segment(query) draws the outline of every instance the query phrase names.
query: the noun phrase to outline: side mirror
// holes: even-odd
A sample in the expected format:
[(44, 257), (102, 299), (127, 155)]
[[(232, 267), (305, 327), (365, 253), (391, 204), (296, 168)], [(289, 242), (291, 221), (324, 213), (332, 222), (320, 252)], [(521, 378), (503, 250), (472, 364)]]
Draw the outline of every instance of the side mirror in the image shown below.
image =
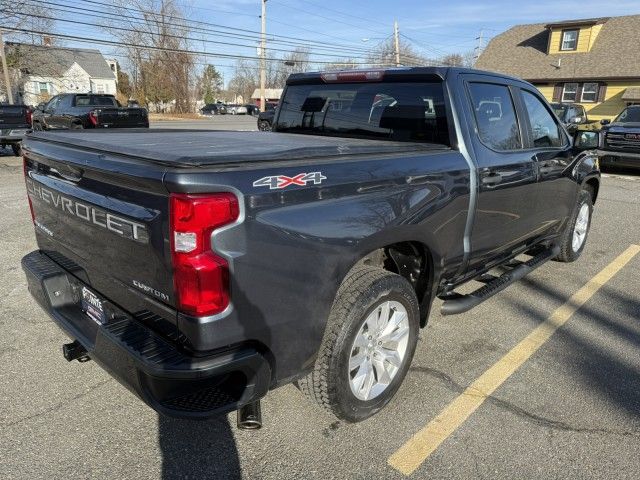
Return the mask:
[(574, 147), (580, 150), (585, 150), (596, 149), (599, 144), (599, 133), (595, 131), (580, 131), (575, 134), (574, 140)]
[(604, 126), (605, 125), (607, 125), (611, 123), (611, 121), (607, 119), (602, 119), (601, 121), (600, 119), (600, 124)]

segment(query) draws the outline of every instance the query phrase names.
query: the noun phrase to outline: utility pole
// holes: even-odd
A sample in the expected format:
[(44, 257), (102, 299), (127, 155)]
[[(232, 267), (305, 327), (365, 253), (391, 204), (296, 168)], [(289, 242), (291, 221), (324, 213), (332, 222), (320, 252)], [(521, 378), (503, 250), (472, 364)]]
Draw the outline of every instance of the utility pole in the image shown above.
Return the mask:
[(399, 32), (398, 23), (396, 19), (394, 22), (394, 46), (395, 57), (396, 67), (401, 67), (400, 58), (399, 35)]
[(11, 89), (9, 74), (5, 53), (4, 45), (4, 41), (2, 33), (2, 30), (0, 30), (0, 54), (2, 58), (2, 64), (4, 75), (5, 83), (7, 94), (8, 103), (13, 106), (13, 97)]
[(475, 38), (477, 39), (478, 43), (476, 47), (476, 55), (475, 53), (474, 58), (476, 61), (479, 57), (482, 51), (483, 47), (483, 29), (480, 29), (479, 36)]
[(265, 96), (266, 72), (266, 4), (267, 0), (261, 0), (262, 9), (261, 16), (261, 38), (260, 61), (260, 111), (265, 112), (265, 105), (266, 101)]

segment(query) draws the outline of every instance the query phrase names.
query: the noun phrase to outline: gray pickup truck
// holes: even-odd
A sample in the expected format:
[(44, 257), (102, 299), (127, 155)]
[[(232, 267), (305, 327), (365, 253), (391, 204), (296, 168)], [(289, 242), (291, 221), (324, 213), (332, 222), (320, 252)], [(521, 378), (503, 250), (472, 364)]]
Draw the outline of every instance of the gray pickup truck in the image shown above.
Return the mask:
[(29, 289), (42, 308), (73, 340), (62, 348), (66, 359), (95, 360), (158, 412), (179, 417), (204, 418), (239, 409), (240, 426), (260, 426), (258, 402), (269, 390), (291, 382), (341, 419), (356, 423), (376, 413), (390, 401), (408, 371), (421, 327), (426, 325), (434, 298), (443, 299), (442, 314), (461, 314), (480, 304), (550, 259), (572, 262), (583, 252), (600, 183), (593, 132), (582, 132), (575, 142), (535, 87), (521, 80), (485, 72), (453, 68), (400, 68), (291, 75), (274, 118), (274, 132), (148, 131), (38, 132), (28, 136), (24, 148), (25, 180), (39, 249), (23, 258)]

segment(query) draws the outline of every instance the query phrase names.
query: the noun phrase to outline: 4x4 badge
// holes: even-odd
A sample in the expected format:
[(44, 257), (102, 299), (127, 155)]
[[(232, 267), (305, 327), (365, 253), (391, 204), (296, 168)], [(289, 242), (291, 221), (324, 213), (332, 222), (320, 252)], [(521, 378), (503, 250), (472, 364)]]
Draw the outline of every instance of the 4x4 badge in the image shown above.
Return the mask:
[(291, 177), (283, 175), (265, 176), (253, 182), (253, 187), (269, 187), (269, 189), (282, 189), (292, 185), (305, 186), (311, 181), (315, 186), (321, 184), (327, 177), (320, 172), (312, 172), (310, 173), (301, 173)]

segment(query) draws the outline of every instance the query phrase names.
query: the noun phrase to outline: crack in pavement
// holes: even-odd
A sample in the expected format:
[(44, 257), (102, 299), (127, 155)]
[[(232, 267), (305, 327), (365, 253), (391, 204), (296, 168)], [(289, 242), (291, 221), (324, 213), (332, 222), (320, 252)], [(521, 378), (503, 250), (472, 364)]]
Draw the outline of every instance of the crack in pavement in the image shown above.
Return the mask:
[(14, 426), (21, 423), (26, 422), (50, 413), (60, 410), (64, 405), (84, 397), (92, 393), (99, 388), (112, 381), (112, 379), (110, 378), (88, 387), (86, 391), (73, 396), (40, 412), (27, 416), (11, 422), (0, 424), (1, 426), (6, 427)]
[[(551, 429), (588, 434), (613, 435), (619, 436), (640, 437), (640, 431), (628, 430), (615, 430), (600, 428), (594, 428), (575, 426), (562, 421), (551, 419), (531, 412), (506, 400), (490, 395), (486, 399), (496, 406), (500, 407), (519, 417), (536, 424)], [(463, 393), (467, 388), (456, 382), (451, 376), (444, 372), (429, 367), (413, 366), (410, 370), (426, 374), (443, 382), (448, 389), (459, 394)]]

